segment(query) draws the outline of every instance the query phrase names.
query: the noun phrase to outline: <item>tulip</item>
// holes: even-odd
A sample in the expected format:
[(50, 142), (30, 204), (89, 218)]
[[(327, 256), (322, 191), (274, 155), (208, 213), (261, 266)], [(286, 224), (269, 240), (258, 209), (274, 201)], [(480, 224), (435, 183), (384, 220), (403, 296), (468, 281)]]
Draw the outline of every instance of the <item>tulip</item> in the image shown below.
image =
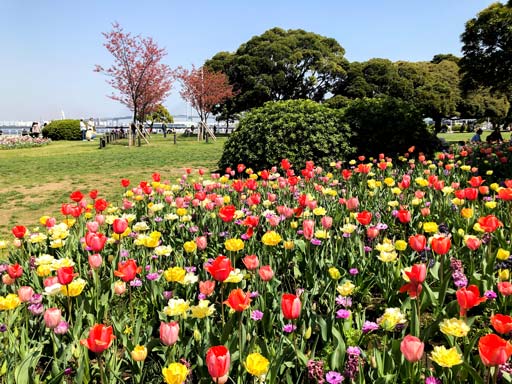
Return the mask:
[(270, 265), (266, 265), (259, 268), (258, 273), (260, 277), (263, 281), (269, 281), (273, 279), (274, 273)]
[(328, 216), (323, 216), (321, 220), (321, 224), (324, 229), (329, 229), (332, 227), (333, 219), (332, 217)]
[(18, 296), (20, 300), (20, 301), (25, 302), (29, 301), (32, 297), (34, 294), (34, 290), (29, 286), (21, 286), (18, 290)]
[(398, 219), (402, 224), (406, 224), (410, 222), (411, 220), (411, 215), (409, 211), (405, 209), (400, 209), (397, 213), (396, 217), (397, 217)]
[(303, 225), (303, 234), (306, 239), (310, 239), (313, 237), (314, 231), (314, 227), (315, 223), (314, 220), (304, 220)]
[(409, 245), (414, 251), (419, 252), (423, 251), (425, 249), (427, 241), (425, 236), (420, 234), (416, 234), (418, 235), (410, 236), (409, 238), (409, 242), (408, 240)]
[(121, 179), (121, 181), (120, 181), (122, 186), (125, 188), (127, 188), (130, 184), (130, 180), (126, 179)]
[(365, 210), (356, 214), (356, 220), (362, 225), (367, 225), (371, 222), (372, 218), (372, 214), (369, 212)]
[(301, 302), (299, 297), (295, 295), (286, 293), (287, 294), (283, 294), (281, 301), (281, 308), (284, 318), (288, 320), (292, 320), (296, 319), (300, 316), (301, 308)]
[(164, 345), (170, 346), (176, 343), (178, 339), (179, 331), (180, 328), (178, 322), (168, 322), (170, 323), (161, 322), (159, 330), (160, 339)]
[(507, 281), (503, 281), (505, 282), (500, 282), (497, 284), (498, 290), (503, 296), (508, 296), (512, 295), (512, 283), (511, 283)]
[(490, 320), (491, 324), (498, 333), (505, 335), (509, 334), (512, 330), (512, 317), (508, 315), (498, 314), (491, 316)]
[(104, 351), (110, 347), (115, 337), (113, 334), (112, 326), (106, 326), (102, 324), (96, 324), (90, 328), (89, 335), (87, 339), (80, 340), (80, 344), (84, 345), (91, 351), (98, 354), (102, 353)]
[(128, 222), (126, 219), (122, 218), (119, 218), (115, 219), (112, 225), (113, 229), (114, 232), (119, 235), (124, 233), (125, 231), (128, 227)]
[(129, 282), (135, 279), (136, 275), (141, 272), (142, 268), (141, 267), (137, 267), (136, 262), (133, 258), (128, 260), (124, 261), (118, 263), (118, 270), (114, 271), (114, 275), (121, 278), (125, 282)]
[(412, 266), (411, 271), (405, 271), (405, 275), (409, 278), (409, 282), (401, 287), (399, 293), (408, 292), (411, 299), (417, 298), (417, 296), (421, 293), (422, 289), (422, 285), (421, 285), (424, 281), (426, 277), (426, 264), (416, 264)]
[(100, 254), (93, 254), (88, 256), (88, 262), (92, 269), (97, 269), (102, 265), (103, 261), (103, 260)]
[(62, 267), (57, 270), (57, 277), (59, 284), (63, 285), (67, 285), (70, 284), (75, 276), (73, 269), (73, 265), (68, 267)]
[(200, 293), (206, 296), (210, 296), (213, 292), (215, 287), (215, 281), (209, 280), (205, 281), (200, 281), (199, 283), (199, 287)]
[(370, 239), (372, 239), (376, 238), (379, 234), (380, 232), (378, 228), (374, 226), (370, 226), (372, 227), (367, 228), (366, 232), (366, 236)]
[(134, 361), (140, 362), (145, 360), (147, 356), (148, 352), (146, 347), (144, 346), (136, 345), (132, 351), (131, 352), (131, 356)]
[(19, 239), (25, 238), (24, 237), (27, 231), (27, 228), (24, 226), (20, 225), (12, 228), (12, 232), (15, 237)]
[(75, 191), (70, 194), (70, 199), (78, 203), (79, 202), (84, 198), (84, 195), (79, 191)]
[(499, 220), (493, 215), (487, 215), (489, 216), (482, 217), (478, 219), (478, 223), (483, 230), (488, 233), (493, 232), (499, 227), (503, 227), (503, 223)]
[(228, 277), (231, 271), (235, 270), (234, 269), (231, 264), (231, 262), (226, 256), (220, 255), (209, 265), (208, 264), (205, 268), (212, 276), (216, 280), (221, 282), (225, 281)]
[(474, 236), (469, 236), (465, 239), (465, 243), (466, 245), (469, 249), (474, 251), (478, 249), (479, 248), (481, 244), (481, 240), (478, 238)]
[(86, 225), (88, 232), (96, 233), (98, 231), (99, 227), (99, 223), (95, 221), (91, 221), (93, 222), (87, 222)]
[(416, 337), (411, 335), (407, 335), (402, 341), (400, 345), (400, 350), (404, 356), (407, 361), (414, 363), (418, 361), (422, 358), (424, 350), (424, 343), (420, 339)]
[(246, 255), (242, 260), (242, 261), (247, 269), (247, 270), (252, 271), (256, 270), (258, 268), (259, 264), (259, 260), (257, 256), (258, 255)]
[(469, 285), (471, 286), (461, 288), (456, 291), (456, 297), (460, 307), (460, 317), (466, 316), (467, 310), (468, 310), (476, 306), (485, 301), (486, 301), (486, 297), (480, 297), (480, 293), (478, 287), (474, 285)]
[(497, 366), (505, 364), (512, 354), (512, 346), (509, 342), (494, 334), (490, 334), (480, 338), (478, 345), (479, 354), (484, 365), (489, 366)]
[(353, 197), (346, 200), (345, 204), (348, 210), (351, 211), (357, 210), (359, 206), (359, 201), (357, 197)]
[(207, 245), (207, 240), (206, 236), (199, 236), (199, 237), (195, 239), (195, 241), (197, 249), (202, 250), (206, 249)]
[(227, 382), (230, 365), (230, 354), (228, 349), (224, 346), (214, 346), (209, 348), (206, 355), (206, 363), (209, 373), (216, 384), (223, 384)]
[(17, 263), (16, 264), (10, 265), (7, 268), (7, 272), (10, 278), (14, 280), (22, 276), (23, 272), (23, 268)]
[(114, 284), (114, 293), (117, 295), (121, 295), (125, 293), (126, 289), (126, 283), (123, 281), (116, 281)]
[(432, 249), (436, 254), (443, 255), (448, 253), (450, 249), (451, 245), (451, 241), (449, 237), (445, 236), (436, 236), (432, 238), (431, 245)]
[(87, 246), (94, 252), (99, 252), (103, 249), (105, 244), (107, 240), (106, 236), (100, 233), (95, 233), (87, 232), (85, 236), (85, 241)]
[(53, 328), (57, 327), (60, 322), (62, 318), (62, 314), (60, 309), (56, 308), (50, 308), (45, 311), (44, 315), (43, 315), (46, 327), (53, 329)]
[(16, 280), (12, 278), (7, 274), (3, 274), (5, 275), (2, 275), (2, 283), (6, 285), (10, 285), (14, 284)]
[(222, 207), (219, 211), (219, 216), (223, 222), (229, 222), (233, 220), (236, 209), (235, 206), (231, 205), (230, 205)]
[(245, 309), (249, 308), (251, 300), (250, 297), (250, 293), (246, 293), (242, 291), (243, 290), (239, 288), (231, 291), (227, 300), (223, 302), (235, 311), (240, 312), (244, 311)]

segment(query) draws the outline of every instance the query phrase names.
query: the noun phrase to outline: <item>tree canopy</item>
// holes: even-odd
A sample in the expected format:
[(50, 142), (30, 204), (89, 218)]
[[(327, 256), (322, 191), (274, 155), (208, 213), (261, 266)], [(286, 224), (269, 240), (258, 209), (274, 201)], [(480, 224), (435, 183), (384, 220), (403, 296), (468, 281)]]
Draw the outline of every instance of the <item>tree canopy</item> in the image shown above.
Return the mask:
[(241, 45), (235, 53), (223, 52), (218, 53), (204, 64), (216, 71), (221, 71), (226, 73), (237, 94), (230, 104), (233, 112), (239, 112), (263, 105), (264, 102), (291, 99), (311, 99), (319, 102), (331, 91), (336, 83), (345, 76), (348, 63), (344, 57), (344, 50), (335, 39), (329, 38), (313, 33), (302, 30), (285, 30), (278, 28), (273, 28)]
[(500, 91), (510, 96), (512, 90), (512, 0), (505, 5), (501, 3), (494, 3), (480, 12), (477, 16), (466, 23), (465, 30), (461, 37), (463, 44), (462, 50), (463, 54), (460, 64), (463, 77), (463, 84), (466, 89), (472, 89), (482, 86), (489, 86), (494, 91)]

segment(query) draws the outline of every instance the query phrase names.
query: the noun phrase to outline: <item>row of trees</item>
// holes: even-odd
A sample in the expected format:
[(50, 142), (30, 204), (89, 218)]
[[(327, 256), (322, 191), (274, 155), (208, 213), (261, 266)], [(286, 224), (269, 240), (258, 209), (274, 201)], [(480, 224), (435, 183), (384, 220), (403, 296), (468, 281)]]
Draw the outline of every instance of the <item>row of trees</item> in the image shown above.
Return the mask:
[(109, 76), (108, 82), (119, 92), (109, 97), (121, 102), (133, 111), (134, 120), (142, 120), (157, 108), (168, 95), (174, 79), (182, 83), (181, 97), (192, 105), (204, 123), (211, 113), (228, 122), (243, 112), (262, 105), (266, 102), (293, 99), (309, 99), (336, 107), (343, 107), (349, 99), (391, 97), (414, 103), (424, 116), (433, 118), (438, 130), (441, 126), (441, 119), (445, 117), (482, 118), (504, 119), (509, 111), (512, 89), (512, 0), (505, 4), (495, 3), (478, 14), (476, 18), (468, 21), (462, 39), (464, 56), (460, 59), (450, 54), (438, 54), (429, 62), (392, 62), (386, 59), (377, 58), (362, 62), (349, 62), (345, 59), (343, 47), (334, 39), (301, 30), (271, 29), (241, 45), (235, 52), (220, 52), (210, 59), (200, 68), (172, 70), (160, 62), (166, 53), (150, 38), (133, 37), (115, 23), (111, 32), (104, 34), (106, 41), (105, 46), (114, 57), (114, 63), (108, 70), (98, 65), (96, 70)]

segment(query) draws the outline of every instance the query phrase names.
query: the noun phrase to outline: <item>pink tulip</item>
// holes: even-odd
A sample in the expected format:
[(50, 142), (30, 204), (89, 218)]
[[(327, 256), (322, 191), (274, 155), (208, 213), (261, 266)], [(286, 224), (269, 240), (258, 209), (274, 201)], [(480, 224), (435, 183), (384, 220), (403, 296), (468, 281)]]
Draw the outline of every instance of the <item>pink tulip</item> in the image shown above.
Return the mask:
[(45, 311), (43, 318), (44, 316), (45, 326), (52, 329), (58, 326), (62, 318), (62, 314), (60, 309), (56, 308), (50, 308)]
[(206, 249), (207, 245), (207, 239), (205, 236), (201, 236), (195, 239), (195, 241), (196, 245), (199, 250), (203, 250)]
[(314, 228), (315, 222), (312, 220), (304, 220), (303, 225), (303, 233), (305, 238), (307, 239), (311, 239), (313, 236), (314, 232)]
[(95, 216), (95, 220), (100, 226), (105, 222), (105, 218), (104, 215), (100, 214), (99, 214)]
[(323, 216), (321, 220), (321, 224), (323, 228), (327, 230), (331, 228), (332, 226), (333, 218), (329, 216)]
[(99, 227), (99, 223), (95, 221), (91, 221), (93, 222), (88, 222), (87, 221), (86, 226), (89, 232), (96, 233), (98, 231)]
[(176, 343), (178, 339), (179, 331), (179, 324), (176, 322), (168, 322), (170, 323), (161, 322), (159, 331), (160, 333), (160, 339), (162, 343), (168, 346), (170, 346)]
[(424, 350), (424, 344), (421, 340), (416, 337), (411, 335), (407, 335), (402, 341), (400, 345), (400, 350), (404, 356), (406, 360), (412, 363), (419, 361), (422, 358)]
[(25, 302), (29, 301), (32, 297), (34, 294), (34, 290), (29, 286), (21, 286), (18, 290), (18, 296), (20, 300), (20, 301)]
[(359, 205), (359, 201), (357, 197), (353, 197), (346, 200), (346, 206), (349, 211), (353, 211), (358, 209)]
[(90, 265), (92, 269), (97, 269), (102, 265), (103, 261), (103, 260), (100, 254), (91, 254), (93, 255), (89, 255), (88, 259), (89, 265)]

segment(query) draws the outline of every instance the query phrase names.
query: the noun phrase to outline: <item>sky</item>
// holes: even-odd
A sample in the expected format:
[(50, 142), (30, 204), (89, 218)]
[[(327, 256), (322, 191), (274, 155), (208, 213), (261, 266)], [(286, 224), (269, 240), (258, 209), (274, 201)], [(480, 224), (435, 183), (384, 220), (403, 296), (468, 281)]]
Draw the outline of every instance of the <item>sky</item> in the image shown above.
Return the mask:
[[(460, 36), (467, 21), (494, 2), (489, 0), (254, 0), (197, 0), (193, 1), (163, 0), (84, 0), (80, 1), (58, 0), (0, 0), (0, 42), (0, 121), (33, 120), (43, 121), (61, 118), (62, 110), (67, 118), (99, 118), (129, 116), (127, 107), (107, 97), (115, 91), (107, 84), (105, 76), (92, 71), (97, 63), (108, 68), (114, 61), (104, 46), (103, 32), (111, 30), (113, 22), (118, 22), (126, 32), (152, 38), (168, 52), (163, 61), (172, 68), (199, 66), (220, 51), (234, 52), (241, 44), (273, 27), (288, 29), (301, 29), (336, 39), (345, 50), (345, 57), (350, 61), (364, 61), (378, 57), (398, 61), (429, 61), (437, 53), (461, 54)], [(175, 84), (164, 104), (173, 115), (189, 115), (193, 110), (179, 97), (179, 84)]]

